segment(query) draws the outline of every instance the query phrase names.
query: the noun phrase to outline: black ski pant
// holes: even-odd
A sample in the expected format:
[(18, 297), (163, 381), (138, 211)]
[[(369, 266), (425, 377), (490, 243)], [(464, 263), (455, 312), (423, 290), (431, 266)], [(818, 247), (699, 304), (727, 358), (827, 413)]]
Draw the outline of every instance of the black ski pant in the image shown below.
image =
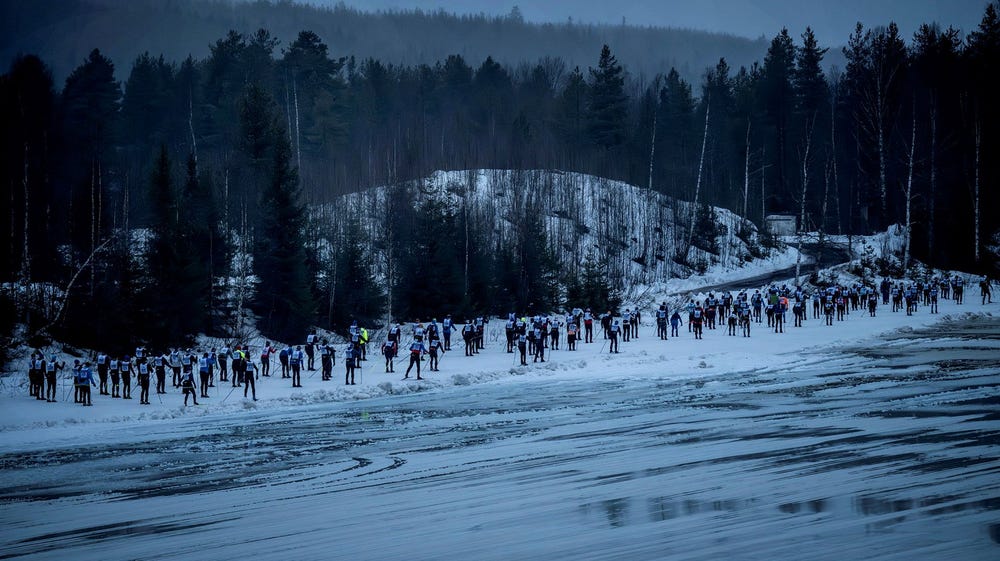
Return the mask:
[(150, 377), (147, 373), (146, 375), (139, 375), (138, 381), (140, 388), (140, 402), (148, 404), (149, 401)]
[(409, 364), (404, 377), (408, 377), (410, 372), (414, 365), (416, 365), (417, 375), (418, 380), (421, 376), (420, 368), (421, 358), (420, 354), (416, 353), (411, 353), (410, 360)]
[(46, 399), (52, 401), (56, 401), (56, 388), (57, 378), (55, 372), (47, 372), (45, 376), (46, 382)]

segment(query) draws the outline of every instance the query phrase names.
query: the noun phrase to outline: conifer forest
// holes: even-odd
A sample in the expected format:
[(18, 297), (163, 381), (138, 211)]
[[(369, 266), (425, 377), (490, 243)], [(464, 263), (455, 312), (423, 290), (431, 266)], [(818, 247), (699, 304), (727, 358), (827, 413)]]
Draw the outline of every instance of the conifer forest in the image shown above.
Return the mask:
[[(630, 277), (608, 263), (618, 258), (629, 232), (606, 231), (575, 268), (560, 266), (558, 245), (541, 218), (561, 211), (544, 203), (545, 181), (512, 183), (518, 204), (492, 210), (515, 228), (500, 235), (462, 208), (466, 186), (454, 186), (456, 205), (420, 196), (425, 180), (438, 170), (558, 170), (618, 181), (707, 210), (675, 218), (681, 226), (668, 248), (620, 256), (641, 269), (656, 260), (688, 266), (688, 246), (709, 250), (715, 207), (729, 210), (746, 222), (743, 228), (763, 231), (767, 214), (793, 215), (802, 231), (865, 236), (899, 224), (908, 232), (905, 261), (996, 276), (1000, 235), (1000, 145), (996, 77), (1000, 71), (1000, 19), (997, 2), (985, 3), (980, 24), (969, 31), (926, 24), (907, 37), (892, 22), (849, 30), (834, 44), (820, 44), (810, 29), (778, 29), (764, 42), (718, 39), (733, 51), (699, 68), (627, 65), (619, 54), (637, 47), (616, 35), (580, 54), (553, 43), (595, 31), (572, 23), (541, 28), (518, 17), (462, 17), (412, 12), (365, 14), (349, 8), (299, 8), (297, 19), (275, 19), (281, 36), (258, 14), (279, 6), (260, 2), (244, 5), (244, 25), (214, 36), (203, 56), (149, 51), (114, 60), (97, 44), (63, 71), (67, 61), (24, 50), (1, 62), (0, 237), (0, 332), (10, 337), (17, 322), (32, 336), (57, 338), (83, 346), (165, 345), (201, 334), (224, 335), (249, 313), (273, 339), (297, 339), (311, 326), (343, 331), (355, 318), (369, 325), (448, 312), (458, 316), (506, 314), (510, 310), (555, 310), (582, 298), (611, 305)], [(502, 60), (481, 46), (405, 62), (388, 51), (382, 58), (342, 49), (328, 22), (339, 18), (362, 30), (388, 24), (431, 31), (439, 19), (475, 35), (489, 29), (525, 39), (548, 33), (556, 38), (512, 55), (510, 46), (498, 45)], [(383, 188), (377, 213), (350, 205), (351, 194)], [(649, 52), (672, 45), (650, 29), (634, 28)], [(210, 3), (172, 2), (174, 18)], [(42, 16), (7, 5), (5, 21)], [(604, 208), (614, 214), (619, 202), (609, 197)], [(646, 214), (645, 229), (661, 226)], [(310, 14), (328, 30), (310, 26)], [(140, 1), (134, 10), (156, 10)]]

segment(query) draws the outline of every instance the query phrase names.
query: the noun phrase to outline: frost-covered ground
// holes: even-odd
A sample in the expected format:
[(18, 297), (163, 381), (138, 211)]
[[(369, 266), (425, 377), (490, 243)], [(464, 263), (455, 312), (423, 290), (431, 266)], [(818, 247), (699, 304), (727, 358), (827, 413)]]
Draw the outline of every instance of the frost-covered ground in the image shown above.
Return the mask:
[(386, 375), (379, 360), (366, 361), (363, 384), (352, 387), (334, 383), (306, 377), (302, 390), (273, 377), (258, 384), (259, 402), (248, 402), (222, 384), (202, 406), (184, 408), (176, 390), (148, 407), (96, 395), (94, 408), (38, 402), (8, 387), (0, 401), (0, 559), (576, 559), (995, 559), (1000, 552), (1000, 418), (997, 413), (1000, 378), (1000, 303), (984, 306), (971, 296), (963, 306), (943, 301), (938, 317), (923, 308), (913, 318), (881, 308), (876, 319), (856, 312), (829, 328), (816, 319), (777, 335), (756, 324), (749, 339), (709, 330), (704, 338), (655, 339), (650, 324), (617, 355), (608, 354), (601, 338), (575, 352), (555, 350), (546, 363), (521, 367), (492, 340), (481, 355), (465, 358), (459, 345), (424, 382), (402, 382), (401, 369)]

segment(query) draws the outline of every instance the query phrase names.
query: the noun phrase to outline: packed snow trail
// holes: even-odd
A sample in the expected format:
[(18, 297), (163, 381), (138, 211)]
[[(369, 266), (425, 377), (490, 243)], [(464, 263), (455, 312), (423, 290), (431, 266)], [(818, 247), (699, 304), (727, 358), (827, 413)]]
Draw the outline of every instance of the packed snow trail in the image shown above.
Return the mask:
[[(466, 386), (419, 385), (425, 390), (347, 402), (292, 404), (160, 421), (102, 422), (23, 429), (0, 453), (0, 559), (290, 559), (724, 559), (801, 558), (806, 547), (809, 559), (995, 559), (1000, 549), (1000, 425), (997, 410), (1000, 321), (990, 314), (964, 314), (923, 329), (903, 329), (880, 339), (857, 340), (849, 347), (818, 346), (806, 352), (795, 338), (760, 332), (753, 344), (766, 347), (775, 339), (788, 343), (796, 360), (743, 368), (701, 367), (647, 352), (685, 340), (659, 341), (644, 334), (627, 355), (595, 355), (596, 343), (582, 353), (580, 370), (553, 369)], [(716, 334), (703, 342), (704, 361), (722, 361), (729, 355), (709, 351), (721, 342), (743, 342)]]

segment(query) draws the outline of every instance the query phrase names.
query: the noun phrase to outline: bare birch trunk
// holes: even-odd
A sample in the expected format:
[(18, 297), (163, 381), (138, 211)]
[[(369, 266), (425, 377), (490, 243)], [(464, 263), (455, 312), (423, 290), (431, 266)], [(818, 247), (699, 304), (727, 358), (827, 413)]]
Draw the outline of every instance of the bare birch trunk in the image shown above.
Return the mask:
[(977, 264), (980, 260), (980, 168), (981, 142), (981, 124), (977, 114), (975, 125), (975, 156), (974, 189), (974, 258)]
[(742, 216), (749, 221), (748, 214), (748, 204), (749, 182), (750, 147), (750, 142), (751, 120), (748, 115), (747, 122), (745, 149), (744, 182), (743, 197)]
[(936, 107), (936, 98), (932, 95), (931, 101), (930, 122), (930, 181), (929, 206), (928, 250), (928, 255), (933, 258), (935, 226), (935, 210), (936, 188), (936, 118), (937, 114)]
[(801, 172), (802, 176), (802, 188), (800, 204), (800, 222), (797, 232), (798, 236), (797, 243), (797, 253), (795, 273), (795, 282), (796, 286), (800, 286), (800, 280), (803, 238), (806, 227), (806, 208), (807, 192), (809, 180), (809, 167), (811, 148), (811, 136), (815, 119), (815, 114), (807, 126), (806, 141), (802, 162)]
[(700, 158), (694, 199), (692, 205), (692, 209), (690, 213), (690, 224), (686, 247), (686, 251), (685, 258), (690, 249), (693, 238), (693, 232), (695, 225), (695, 219), (700, 191), (705, 152), (707, 143), (707, 135), (709, 126), (710, 108), (710, 97), (706, 106), (705, 122), (703, 136), (703, 141)]
[(765, 188), (765, 164), (766, 148), (762, 145), (761, 152), (761, 164), (759, 172), (760, 176), (761, 204), (761, 222), (762, 228), (767, 228), (766, 219)]
[[(96, 161), (92, 160), (91, 193), (91, 211), (90, 234), (90, 254), (94, 254), (96, 247), (96, 218), (95, 214), (96, 208)], [(96, 273), (92, 267), (90, 273), (90, 295), (93, 299), (96, 283)]]
[[(837, 220), (837, 234), (841, 236), (843, 232), (841, 208), (839, 193), (839, 179), (837, 161), (836, 134), (836, 109), (838, 101), (836, 87), (830, 89), (833, 91), (831, 103), (831, 138), (830, 136), (831, 163), (834, 193), (836, 198)], [(826, 215), (824, 210), (824, 222), (826, 219)]]
[(193, 125), (193, 93), (189, 87), (189, 129), (192, 145), (192, 153), (195, 163), (198, 161), (196, 137)]
[(916, 134), (916, 104), (914, 98), (913, 103), (911, 126), (911, 142), (908, 161), (908, 173), (905, 196), (905, 233), (904, 246), (903, 269), (904, 272), (908, 270), (911, 250), (912, 235), (911, 220), (911, 206), (915, 148)]
[[(29, 287), (31, 276), (31, 258), (29, 238), (30, 234), (30, 200), (29, 177), (29, 144), (25, 141), (23, 157), (24, 156), (22, 185), (24, 193), (23, 246), (22, 266), (20, 271), (21, 281), (26, 291)], [(20, 302), (22, 298), (17, 298), (16, 301)], [(14, 221), (11, 222), (13, 227)]]
[(878, 95), (878, 104), (876, 113), (877, 123), (877, 136), (878, 150), (879, 172), (879, 183), (881, 202), (882, 221), (887, 218), (887, 186), (886, 177), (885, 134), (883, 122), (883, 94), (880, 88)]
[(304, 182), (304, 178), (302, 173), (301, 156), (301, 145), (300, 122), (299, 105), (297, 91), (297, 81), (293, 74), (293, 85), (295, 114), (295, 129), (296, 139), (295, 143), (296, 149), (296, 159), (300, 182)]

